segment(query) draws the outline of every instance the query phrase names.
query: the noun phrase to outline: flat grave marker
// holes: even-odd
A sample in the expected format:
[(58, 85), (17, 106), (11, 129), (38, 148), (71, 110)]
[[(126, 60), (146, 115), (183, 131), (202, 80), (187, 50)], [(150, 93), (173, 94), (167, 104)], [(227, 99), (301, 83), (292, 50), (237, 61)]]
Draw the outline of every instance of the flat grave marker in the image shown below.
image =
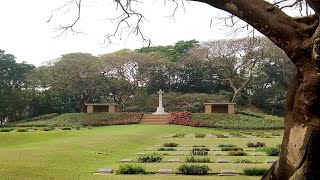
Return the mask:
[(113, 172), (114, 171), (110, 168), (102, 168), (98, 170), (97, 173), (102, 174), (112, 174)]
[(169, 162), (180, 162), (179, 159), (169, 159)]
[(171, 169), (160, 169), (158, 173), (159, 174), (173, 174), (173, 170)]
[(184, 153), (182, 152), (178, 152), (173, 155), (184, 156)]
[(217, 163), (228, 163), (229, 161), (225, 159), (217, 159)]
[(132, 159), (123, 159), (119, 162), (132, 162)]
[(265, 163), (272, 163), (276, 162), (276, 160), (266, 160)]
[(179, 148), (178, 151), (186, 151), (188, 149), (184, 147), (183, 148)]
[(217, 175), (222, 176), (235, 176), (240, 174), (238, 173), (234, 170), (228, 169), (224, 169), (226, 170), (221, 170), (221, 173)]

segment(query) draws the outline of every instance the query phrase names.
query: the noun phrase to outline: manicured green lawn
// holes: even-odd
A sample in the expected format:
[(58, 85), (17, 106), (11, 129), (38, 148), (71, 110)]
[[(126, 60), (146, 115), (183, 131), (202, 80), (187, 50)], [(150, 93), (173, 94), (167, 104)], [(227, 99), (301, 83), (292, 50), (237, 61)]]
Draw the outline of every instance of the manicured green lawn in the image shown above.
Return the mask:
[[(126, 158), (131, 158), (135, 161), (137, 152), (141, 152), (157, 144), (161, 145), (166, 142), (175, 142), (181, 145), (217, 145), (221, 143), (230, 143), (245, 147), (245, 144), (250, 140), (254, 142), (259, 141), (265, 142), (269, 146), (275, 146), (281, 142), (281, 138), (207, 138), (203, 139), (193, 138), (162, 138), (166, 135), (178, 133), (206, 133), (225, 134), (232, 131), (228, 130), (210, 129), (170, 125), (139, 125), (110, 126), (94, 128), (90, 130), (86, 129), (69, 131), (29, 132), (16, 132), (0, 133), (0, 179), (165, 179), (205, 179), (212, 179), (212, 176), (197, 177), (191, 176), (183, 176), (137, 175), (133, 176), (115, 175), (92, 175), (99, 168), (109, 167), (115, 169), (119, 166), (119, 160)], [(270, 164), (236, 164), (230, 163), (226, 164), (210, 163), (209, 165), (213, 172), (217, 173), (222, 169), (231, 169), (238, 170), (241, 174), (244, 167), (270, 167)], [(143, 163), (147, 171), (151, 172), (155, 172), (162, 168), (173, 168), (174, 170), (183, 163), (164, 163), (160, 164), (154, 163), (149, 164)], [(214, 178), (221, 179), (258, 179), (261, 177), (222, 177), (214, 176)], [(273, 158), (261, 156), (256, 158), (262, 162), (266, 159), (275, 159)], [(239, 159), (236, 157), (232, 157), (228, 156), (221, 159)], [(280, 131), (264, 131), (267, 132), (275, 132), (279, 133)], [(252, 159), (252, 156), (248, 156), (247, 159)], [(178, 156), (183, 162), (184, 158)], [(105, 153), (99, 155), (97, 152)], [(215, 160), (216, 156), (211, 158)]]

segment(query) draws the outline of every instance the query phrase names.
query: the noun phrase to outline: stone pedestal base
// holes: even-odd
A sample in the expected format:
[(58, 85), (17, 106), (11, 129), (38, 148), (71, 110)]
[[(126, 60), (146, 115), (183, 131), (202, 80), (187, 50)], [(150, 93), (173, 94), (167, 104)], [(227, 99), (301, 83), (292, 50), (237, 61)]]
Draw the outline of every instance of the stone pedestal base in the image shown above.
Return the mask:
[(157, 107), (157, 111), (154, 113), (152, 114), (167, 114), (169, 113), (165, 112), (163, 107)]

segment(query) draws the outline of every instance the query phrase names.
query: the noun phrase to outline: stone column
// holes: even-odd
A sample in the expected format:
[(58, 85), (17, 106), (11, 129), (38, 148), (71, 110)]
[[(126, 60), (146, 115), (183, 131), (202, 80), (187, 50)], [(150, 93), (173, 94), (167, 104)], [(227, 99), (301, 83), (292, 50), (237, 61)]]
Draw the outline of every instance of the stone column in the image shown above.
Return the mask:
[(157, 92), (159, 95), (159, 106), (157, 107), (157, 111), (154, 113), (152, 114), (167, 114), (167, 112), (165, 112), (162, 104), (162, 94), (164, 93), (161, 89)]

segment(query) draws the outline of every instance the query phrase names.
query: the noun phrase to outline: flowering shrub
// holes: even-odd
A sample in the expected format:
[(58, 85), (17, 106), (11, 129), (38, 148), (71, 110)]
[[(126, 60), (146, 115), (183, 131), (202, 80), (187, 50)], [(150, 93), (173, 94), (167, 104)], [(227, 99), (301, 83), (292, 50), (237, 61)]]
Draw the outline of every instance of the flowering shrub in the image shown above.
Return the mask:
[(207, 123), (203, 122), (199, 122), (193, 121), (191, 116), (191, 112), (174, 112), (170, 114), (169, 120), (169, 124), (183, 125), (185, 126), (202, 127), (213, 127)]
[(193, 148), (190, 152), (191, 156), (192, 155), (207, 156), (208, 154), (209, 149), (207, 148)]

